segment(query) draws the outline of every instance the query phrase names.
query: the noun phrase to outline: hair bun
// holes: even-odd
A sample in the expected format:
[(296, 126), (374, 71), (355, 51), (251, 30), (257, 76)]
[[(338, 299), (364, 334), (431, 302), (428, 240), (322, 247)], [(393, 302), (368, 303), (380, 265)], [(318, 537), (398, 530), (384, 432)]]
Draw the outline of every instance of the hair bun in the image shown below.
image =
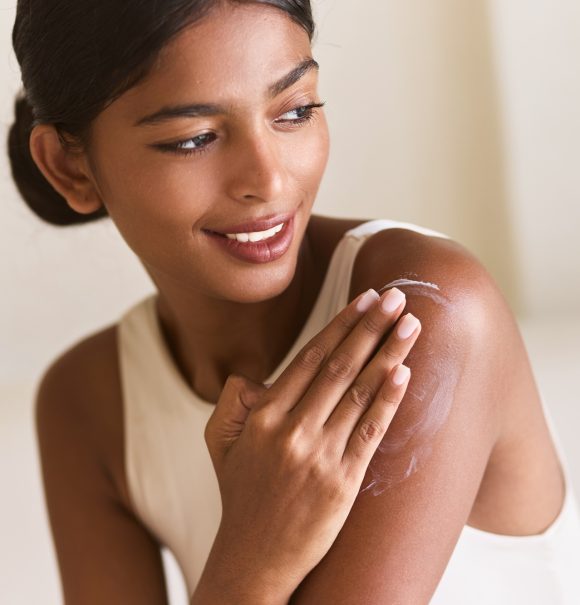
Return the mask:
[(29, 142), (34, 120), (33, 110), (26, 97), (25, 92), (21, 91), (16, 96), (14, 108), (15, 114), (15, 121), (9, 129), (8, 138), (8, 152), (13, 178), (22, 197), (31, 210), (44, 221), (54, 225), (65, 226), (89, 222), (107, 215), (103, 208), (93, 214), (84, 214), (78, 213), (71, 208), (66, 201), (52, 186), (35, 163), (30, 152)]

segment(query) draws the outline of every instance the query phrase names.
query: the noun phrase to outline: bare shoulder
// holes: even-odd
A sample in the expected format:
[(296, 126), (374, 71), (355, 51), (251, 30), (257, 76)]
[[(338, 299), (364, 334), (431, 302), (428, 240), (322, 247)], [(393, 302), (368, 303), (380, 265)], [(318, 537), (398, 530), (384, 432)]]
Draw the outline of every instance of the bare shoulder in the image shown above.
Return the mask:
[(516, 319), (495, 280), (474, 254), (461, 244), (451, 239), (430, 236), (407, 229), (383, 230), (370, 237), (361, 248), (353, 268), (350, 299), (371, 286), (378, 290), (388, 284), (395, 285), (406, 294), (407, 302), (404, 312), (411, 312), (420, 319), (423, 329), (424, 342), (407, 358), (411, 364), (422, 356), (430, 360), (439, 346), (429, 341), (433, 338), (444, 339), (456, 364), (462, 358), (469, 364), (469, 356), (478, 355), (481, 371), (489, 374), (488, 381), (496, 383), (490, 410), (493, 418), (494, 436), (488, 461), (468, 521), (471, 525), (490, 532), (512, 535), (532, 535), (546, 529), (560, 510), (564, 492), (563, 477), (555, 448), (546, 423), (532, 369)]
[(293, 595), (292, 605), (313, 602), (356, 603), (429, 603), (466, 523), (488, 532), (515, 536), (541, 533), (553, 521), (562, 503), (562, 491), (553, 487), (559, 476), (554, 471), (555, 462), (527, 358), (515, 319), (494, 280), (481, 263), (464, 246), (452, 240), (398, 228), (381, 231), (369, 237), (360, 248), (352, 270), (350, 299), (370, 288), (379, 290), (391, 283), (406, 294), (405, 313), (413, 313), (421, 322), (421, 332), (404, 363), (412, 370), (409, 385), (393, 419), (368, 466), (359, 493), (340, 534), (318, 566), (313, 569)]
[[(453, 239), (432, 236), (404, 228), (390, 228), (378, 232), (370, 236), (359, 250), (353, 269), (353, 280), (352, 287), (356, 286), (357, 280), (372, 279), (373, 274), (379, 277), (393, 277), (392, 281), (403, 278), (409, 282), (426, 283), (421, 277), (437, 275), (446, 287), (458, 286), (460, 292), (468, 294), (483, 288), (497, 289), (493, 280), (481, 263), (468, 249)], [(469, 282), (465, 282), (466, 277), (470, 278)]]
[(420, 312), (420, 321), (447, 322), (450, 329), (461, 330), (477, 339), (480, 345), (484, 347), (486, 333), (490, 341), (488, 345), (496, 348), (499, 340), (509, 348), (494, 352), (499, 361), (507, 361), (518, 350), (522, 351), (522, 343), (515, 318), (498, 285), (483, 264), (464, 246), (453, 239), (431, 236), (403, 228), (381, 230), (369, 237), (358, 252), (353, 268), (350, 289), (350, 298), (371, 287), (379, 290), (395, 286), (406, 294), (408, 303), (405, 312)]
[(117, 344), (117, 324), (112, 324), (83, 338), (60, 353), (49, 365), (44, 372), (38, 386), (36, 409), (36, 422), (47, 424), (60, 423), (84, 436), (94, 453), (101, 461), (110, 479), (112, 492), (127, 508), (130, 503), (123, 464), (124, 434), (123, 406)]

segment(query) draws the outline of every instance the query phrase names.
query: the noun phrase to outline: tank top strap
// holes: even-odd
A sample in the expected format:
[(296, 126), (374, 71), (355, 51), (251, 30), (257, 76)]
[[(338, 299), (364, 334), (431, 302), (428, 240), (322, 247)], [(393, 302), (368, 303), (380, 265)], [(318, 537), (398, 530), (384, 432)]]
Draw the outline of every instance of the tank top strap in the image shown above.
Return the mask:
[(372, 234), (382, 230), (393, 228), (399, 228), (411, 230), (426, 235), (440, 237), (450, 239), (448, 235), (438, 231), (422, 226), (413, 223), (400, 221), (389, 219), (375, 219), (362, 223), (357, 226), (346, 231), (344, 235), (359, 238), (365, 238), (366, 235)]

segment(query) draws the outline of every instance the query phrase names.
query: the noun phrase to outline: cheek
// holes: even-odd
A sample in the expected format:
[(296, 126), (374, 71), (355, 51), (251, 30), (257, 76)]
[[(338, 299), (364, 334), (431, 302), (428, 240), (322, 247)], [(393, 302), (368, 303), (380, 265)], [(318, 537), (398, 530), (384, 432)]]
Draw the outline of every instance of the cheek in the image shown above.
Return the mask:
[(123, 239), (136, 255), (150, 264), (168, 263), (172, 266), (175, 256), (179, 256), (191, 243), (191, 225), (202, 215), (208, 196), (207, 189), (194, 177), (189, 174), (183, 163), (155, 158), (156, 153), (148, 153), (153, 159), (144, 160), (142, 154), (138, 161), (135, 155), (109, 155), (100, 168), (100, 189), (111, 218)]
[(311, 190), (315, 193), (319, 185), (328, 161), (329, 153), (329, 136), (326, 122), (323, 117), (316, 119), (315, 125), (310, 127), (311, 131), (307, 133), (288, 148), (285, 157), (285, 163), (294, 180), (304, 188)]
[(106, 166), (108, 197), (112, 216), (118, 215), (119, 220), (129, 219), (142, 224), (147, 221), (159, 225), (181, 224), (186, 223), (186, 227), (200, 215), (209, 204), (215, 183), (208, 171), (195, 170), (194, 163), (184, 158), (150, 150), (143, 150), (136, 154), (127, 154), (108, 161)]
[[(191, 199), (200, 197), (196, 185), (203, 191), (202, 182), (191, 171), (184, 159), (152, 149), (137, 137), (123, 136), (124, 130), (113, 121), (97, 121), (94, 132), (94, 154), (98, 158), (99, 180), (102, 186), (102, 194), (111, 216), (122, 220), (125, 214), (130, 215), (131, 220), (137, 219), (137, 214), (143, 218), (149, 217), (157, 221), (165, 221), (176, 214), (181, 218), (187, 207), (191, 208)], [(118, 137), (111, 133), (119, 132)]]

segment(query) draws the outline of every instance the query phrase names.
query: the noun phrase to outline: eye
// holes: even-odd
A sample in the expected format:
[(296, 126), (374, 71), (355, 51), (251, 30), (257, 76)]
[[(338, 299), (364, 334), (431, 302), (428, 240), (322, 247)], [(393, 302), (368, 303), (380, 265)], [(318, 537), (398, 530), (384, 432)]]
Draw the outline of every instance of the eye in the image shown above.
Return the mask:
[[(185, 156), (200, 155), (209, 149), (211, 145), (217, 138), (216, 133), (208, 132), (184, 140), (171, 143), (157, 144), (152, 146), (164, 152)], [(297, 107), (283, 114), (283, 116), (274, 122), (279, 123), (292, 127), (299, 127), (305, 124), (314, 118), (317, 109), (322, 107), (326, 104), (322, 102)], [(291, 116), (293, 115), (298, 116), (286, 118), (285, 116)]]
[(155, 145), (155, 147), (162, 151), (187, 156), (195, 154), (200, 154), (207, 150), (210, 145), (217, 137), (215, 134), (210, 132), (211, 133), (204, 133), (175, 143), (171, 143)]
[[(297, 107), (283, 114), (283, 116), (275, 121), (278, 123), (284, 123), (292, 125), (300, 125), (311, 120), (314, 116), (316, 109), (322, 107), (326, 104), (323, 102), (321, 103), (315, 103)], [(284, 116), (290, 116), (293, 114), (299, 116), (295, 118), (284, 118)]]

